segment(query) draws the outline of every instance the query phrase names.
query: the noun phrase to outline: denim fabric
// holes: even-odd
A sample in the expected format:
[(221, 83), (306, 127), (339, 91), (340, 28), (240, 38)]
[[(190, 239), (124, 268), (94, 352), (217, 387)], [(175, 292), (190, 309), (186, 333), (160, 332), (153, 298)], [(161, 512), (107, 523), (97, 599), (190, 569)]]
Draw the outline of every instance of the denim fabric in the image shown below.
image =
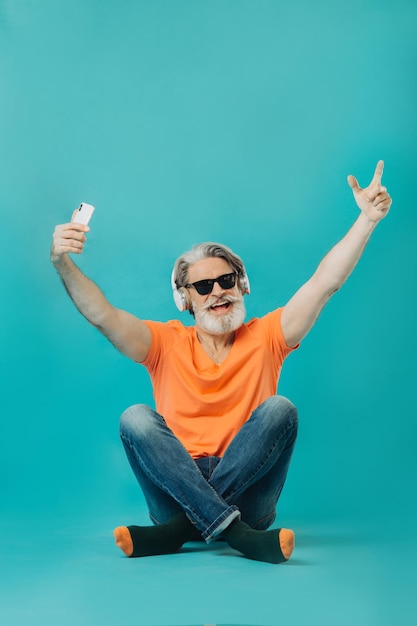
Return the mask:
[(168, 427), (162, 417), (146, 405), (135, 405), (127, 409), (121, 416), (121, 436), (129, 461), (146, 499), (153, 523), (164, 523), (183, 509), (207, 542), (218, 537), (237, 516), (257, 530), (268, 528), (275, 518), (276, 505), (284, 484), (291, 458), (297, 433), (297, 411), (293, 404), (283, 396), (272, 396), (256, 409), (231, 442), (222, 458), (207, 456), (194, 460)]

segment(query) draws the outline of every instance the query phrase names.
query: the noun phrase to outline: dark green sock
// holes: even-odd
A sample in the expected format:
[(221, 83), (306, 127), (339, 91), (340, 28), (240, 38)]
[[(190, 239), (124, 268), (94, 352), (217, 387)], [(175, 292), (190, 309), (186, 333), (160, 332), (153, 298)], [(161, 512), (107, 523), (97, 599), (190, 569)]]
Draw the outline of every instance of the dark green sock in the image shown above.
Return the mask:
[(127, 526), (133, 542), (133, 550), (132, 557), (148, 556), (173, 553), (177, 551), (185, 542), (194, 540), (196, 535), (196, 528), (183, 512), (181, 512), (165, 523), (159, 525), (142, 527), (140, 526)]
[(281, 550), (279, 537), (280, 529), (265, 531), (255, 530), (240, 520), (235, 520), (230, 526), (222, 535), (229, 545), (240, 552), (248, 558), (260, 561), (268, 562), (276, 564), (281, 563), (287, 560), (284, 556)]

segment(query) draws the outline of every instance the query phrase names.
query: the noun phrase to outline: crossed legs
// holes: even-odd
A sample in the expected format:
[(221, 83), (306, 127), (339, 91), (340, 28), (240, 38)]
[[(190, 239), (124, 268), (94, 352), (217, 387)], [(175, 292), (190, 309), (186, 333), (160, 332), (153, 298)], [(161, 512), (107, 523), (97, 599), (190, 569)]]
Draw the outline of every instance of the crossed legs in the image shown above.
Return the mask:
[(221, 459), (214, 457), (194, 461), (160, 416), (147, 406), (135, 405), (123, 413), (121, 420), (121, 437), (130, 463), (147, 501), (151, 517), (156, 527), (119, 527), (115, 532), (116, 542), (129, 557), (174, 552), (185, 542), (195, 538), (197, 531), (208, 543), (220, 535), (231, 545), (250, 558), (267, 561), (276, 562), (290, 558), (295, 535), (289, 530), (264, 531), (275, 519), (275, 508), (286, 477), (297, 433), (297, 416), (295, 407), (282, 396), (274, 396), (265, 401), (252, 415), (237, 434)]

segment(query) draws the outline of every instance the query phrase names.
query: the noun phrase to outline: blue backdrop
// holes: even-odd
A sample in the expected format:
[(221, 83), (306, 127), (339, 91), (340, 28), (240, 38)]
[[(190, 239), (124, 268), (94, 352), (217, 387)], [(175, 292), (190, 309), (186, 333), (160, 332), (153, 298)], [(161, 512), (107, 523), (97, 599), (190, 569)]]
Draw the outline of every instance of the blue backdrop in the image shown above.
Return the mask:
[(1, 506), (6, 516), (28, 519), (54, 514), (68, 517), (134, 507), (141, 497), (118, 440), (118, 416), (129, 404), (153, 401), (146, 371), (119, 355), (75, 310), (48, 260), (54, 224), (67, 221), (81, 200), (97, 205), (87, 247), (79, 264), (115, 304), (145, 318), (164, 320), (178, 316), (170, 293), (170, 272), (175, 258), (194, 243), (206, 240), (224, 241), (244, 258), (253, 291), (246, 301), (249, 316), (260, 315), (284, 303), (311, 274), (322, 256), (344, 234), (358, 213), (345, 177), (354, 173), (362, 185), (368, 184), (378, 158), (386, 159), (384, 180), (394, 199), (392, 211), (376, 231), (354, 275), (330, 303), (304, 344), (285, 364), (279, 390), (298, 405), (301, 423), (299, 442), (281, 505), (287, 516), (307, 524), (309, 519), (415, 520), (416, 440), (415, 359), (416, 252), (415, 169), (417, 164), (416, 85), (416, 4), (410, 0), (333, 2), (214, 1), (4, 0), (0, 5), (2, 263), (1, 268)]

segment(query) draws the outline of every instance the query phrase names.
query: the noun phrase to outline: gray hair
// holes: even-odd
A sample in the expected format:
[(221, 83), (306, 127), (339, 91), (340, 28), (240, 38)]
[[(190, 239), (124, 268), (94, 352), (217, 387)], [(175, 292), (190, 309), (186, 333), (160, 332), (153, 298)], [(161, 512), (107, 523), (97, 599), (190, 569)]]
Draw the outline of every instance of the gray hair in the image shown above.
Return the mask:
[(224, 245), (217, 243), (207, 242), (194, 245), (190, 251), (186, 252), (179, 257), (175, 263), (174, 267), (173, 278), (178, 289), (188, 284), (188, 271), (189, 267), (198, 261), (213, 257), (220, 258), (226, 261), (237, 274), (239, 278), (245, 277), (245, 270), (242, 260), (231, 249)]

